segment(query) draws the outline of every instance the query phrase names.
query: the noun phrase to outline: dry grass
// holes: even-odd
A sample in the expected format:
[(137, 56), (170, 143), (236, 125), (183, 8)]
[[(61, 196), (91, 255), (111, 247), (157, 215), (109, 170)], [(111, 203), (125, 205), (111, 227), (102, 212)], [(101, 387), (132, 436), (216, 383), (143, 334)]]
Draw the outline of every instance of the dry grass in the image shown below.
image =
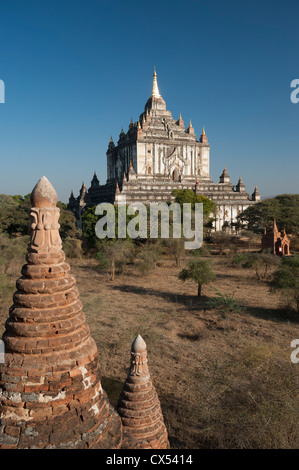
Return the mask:
[[(114, 405), (128, 370), (131, 342), (138, 333), (143, 336), (148, 346), (150, 371), (161, 401), (172, 447), (185, 448), (299, 448), (298, 411), (298, 366), (290, 362), (290, 343), (298, 334), (298, 324), (281, 309), (279, 296), (269, 294), (267, 284), (255, 281), (253, 272), (229, 267), (225, 259), (218, 257), (215, 266), (218, 278), (213, 284), (204, 287), (204, 296), (201, 301), (195, 295), (197, 286), (192, 281), (185, 283), (178, 280), (179, 269), (169, 262), (159, 267), (148, 277), (141, 277), (134, 269), (110, 282), (107, 274), (95, 272), (91, 263), (74, 263), (73, 266), (88, 322), (99, 349), (104, 385)], [(247, 308), (239, 313), (214, 310), (205, 310), (206, 301), (215, 295), (215, 289), (223, 293), (234, 293), (234, 299)]]
[[(110, 282), (108, 273), (95, 270), (96, 262), (91, 260), (71, 260), (72, 270), (76, 277), (87, 320), (99, 350), (104, 386), (114, 406), (128, 371), (130, 355), (130, 344), (139, 332), (147, 342), (150, 371), (160, 399), (172, 448), (299, 448), (298, 411), (298, 380), (299, 366), (290, 362), (290, 342), (298, 336), (298, 323), (281, 308), (279, 295), (270, 294), (266, 282), (256, 282), (252, 271), (231, 267), (224, 257), (215, 257), (216, 281), (203, 288), (203, 299), (197, 299), (196, 286), (192, 281), (183, 282), (178, 279), (179, 268), (171, 261), (165, 260), (148, 276), (141, 276), (134, 266), (126, 268), (126, 273), (116, 277), (115, 281)], [(215, 289), (224, 294), (233, 294), (235, 300), (245, 306), (246, 310), (227, 312), (223, 315), (221, 311), (204, 308), (208, 300), (216, 296)], [(2, 312), (0, 328), (3, 332), (8, 302), (6, 298)]]

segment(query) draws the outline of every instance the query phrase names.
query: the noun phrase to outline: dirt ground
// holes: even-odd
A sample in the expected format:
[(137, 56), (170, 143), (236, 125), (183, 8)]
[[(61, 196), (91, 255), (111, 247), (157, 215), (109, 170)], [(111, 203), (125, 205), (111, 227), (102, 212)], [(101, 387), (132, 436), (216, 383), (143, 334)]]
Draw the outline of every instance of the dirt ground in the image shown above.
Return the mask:
[[(203, 298), (198, 299), (196, 283), (189, 281), (183, 282), (178, 279), (179, 268), (169, 259), (147, 276), (140, 275), (132, 266), (111, 282), (108, 273), (95, 270), (97, 264), (94, 260), (71, 261), (72, 271), (76, 277), (87, 320), (99, 350), (104, 386), (114, 406), (128, 371), (131, 344), (137, 334), (141, 334), (147, 344), (150, 373), (159, 396), (172, 448), (299, 448), (299, 419), (298, 382), (299, 364), (292, 364), (290, 360), (290, 342), (299, 336), (297, 319), (290, 316), (283, 310), (279, 295), (269, 293), (268, 283), (255, 280), (254, 271), (233, 267), (225, 257), (214, 256), (214, 268), (218, 278), (214, 282), (203, 287)], [(247, 308), (230, 312), (205, 308), (207, 301), (216, 296), (216, 290), (224, 294), (232, 295), (238, 303)]]

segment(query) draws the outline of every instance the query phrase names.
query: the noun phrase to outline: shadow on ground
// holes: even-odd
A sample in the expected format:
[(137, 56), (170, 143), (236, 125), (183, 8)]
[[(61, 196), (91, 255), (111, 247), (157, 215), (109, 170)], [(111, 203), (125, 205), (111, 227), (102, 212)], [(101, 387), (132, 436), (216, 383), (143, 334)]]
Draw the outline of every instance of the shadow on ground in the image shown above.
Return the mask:
[[(207, 302), (216, 296), (211, 297), (203, 296), (199, 297), (195, 295), (194, 296), (177, 294), (172, 292), (165, 292), (155, 289), (125, 284), (121, 285), (112, 285), (112, 289), (118, 290), (124, 292), (134, 293), (140, 295), (150, 295), (168, 300), (168, 301), (184, 305), (189, 307), (189, 309), (193, 311), (204, 310), (208, 311), (209, 309)], [(241, 314), (255, 316), (255, 317), (278, 322), (286, 322), (299, 323), (299, 316), (294, 312), (290, 310), (281, 308), (273, 309), (258, 307), (247, 306), (246, 304), (241, 301), (237, 301), (245, 307)]]
[(104, 390), (107, 394), (110, 402), (114, 408), (116, 408), (117, 402), (121, 392), (124, 383), (121, 382), (114, 379), (102, 377), (101, 379), (101, 383)]

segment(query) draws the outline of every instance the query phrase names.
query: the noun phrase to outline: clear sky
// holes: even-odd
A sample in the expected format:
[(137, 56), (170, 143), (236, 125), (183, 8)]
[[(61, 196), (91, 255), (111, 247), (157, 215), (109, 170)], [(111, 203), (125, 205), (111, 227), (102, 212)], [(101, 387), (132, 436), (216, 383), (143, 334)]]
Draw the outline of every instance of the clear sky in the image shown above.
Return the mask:
[(126, 132), (131, 119), (137, 120), (151, 92), (153, 67), (157, 69), (159, 89), (175, 119), (181, 113), (187, 126), (190, 118), (198, 138), (204, 124), (211, 148), (210, 157), (211, 178), (217, 182), (225, 164), (234, 184), (241, 175), (250, 195), (256, 183), (263, 197), (284, 193), (298, 193), (299, 161), (299, 105), (291, 102), (291, 81), (299, 77), (299, 0), (220, 1), (214, 0), (156, 1), (112, 0), (2, 0), (0, 11), (0, 78), (5, 84), (5, 103), (0, 105), (0, 193), (27, 195), (42, 175), (47, 176), (56, 189), (60, 200), (67, 202), (71, 189), (77, 196), (83, 180), (88, 188), (95, 170), (102, 184), (106, 182), (106, 151), (111, 134), (116, 143), (122, 126)]

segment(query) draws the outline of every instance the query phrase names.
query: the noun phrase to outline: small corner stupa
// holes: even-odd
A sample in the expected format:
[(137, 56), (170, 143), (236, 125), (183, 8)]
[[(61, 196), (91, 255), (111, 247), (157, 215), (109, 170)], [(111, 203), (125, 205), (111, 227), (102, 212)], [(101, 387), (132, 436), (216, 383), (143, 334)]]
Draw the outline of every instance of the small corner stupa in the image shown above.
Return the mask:
[(122, 447), (122, 426), (121, 419), (110, 405), (106, 393), (102, 390), (97, 348), (83, 314), (75, 279), (70, 273), (70, 266), (66, 263), (59, 233), (59, 226), (58, 222), (60, 211), (56, 206), (57, 194), (46, 177), (42, 177), (34, 188), (31, 196), (32, 208), (30, 213), (31, 227), (31, 235), (25, 264), (22, 269), (22, 275), (17, 282), (17, 290), (13, 298), (14, 303), (10, 310), (3, 339), (5, 350), (5, 362), (0, 364), (0, 448), (97, 448), (116, 449)]
[(144, 449), (169, 449), (168, 434), (164, 422), (160, 403), (155, 388), (152, 383), (147, 364), (147, 353), (146, 344), (139, 334), (133, 342), (131, 349), (131, 363), (129, 372), (125, 383), (117, 404), (117, 410), (121, 417), (125, 434), (126, 432), (135, 439), (140, 447)]

